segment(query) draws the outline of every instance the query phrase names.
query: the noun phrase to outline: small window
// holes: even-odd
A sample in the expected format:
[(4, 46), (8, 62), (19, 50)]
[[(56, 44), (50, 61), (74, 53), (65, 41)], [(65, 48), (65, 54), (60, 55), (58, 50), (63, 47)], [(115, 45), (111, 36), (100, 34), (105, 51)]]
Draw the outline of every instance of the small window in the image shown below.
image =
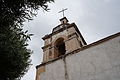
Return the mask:
[(83, 46), (80, 40), (79, 43), (81, 48)]
[(50, 50), (49, 52), (49, 56), (52, 56), (52, 52)]
[(53, 52), (49, 51), (49, 59), (52, 59), (52, 53)]
[(65, 23), (63, 19), (63, 25)]

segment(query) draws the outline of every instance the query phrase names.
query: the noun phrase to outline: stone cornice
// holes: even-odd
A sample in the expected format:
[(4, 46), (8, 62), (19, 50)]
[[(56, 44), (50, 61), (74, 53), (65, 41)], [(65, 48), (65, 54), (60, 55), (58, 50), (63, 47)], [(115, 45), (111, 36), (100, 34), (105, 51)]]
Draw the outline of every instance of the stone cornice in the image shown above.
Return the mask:
[[(72, 23), (68, 25), (67, 23), (67, 26), (60, 29), (56, 31), (51, 33), (52, 34), (45, 35), (42, 39), (44, 40), (51, 37), (52, 36), (56, 34), (65, 30), (66, 30), (67, 27), (67, 29), (71, 27), (75, 27), (76, 26), (75, 23)], [(59, 26), (61, 26), (60, 24)], [(64, 25), (64, 24), (63, 23), (63, 25)]]

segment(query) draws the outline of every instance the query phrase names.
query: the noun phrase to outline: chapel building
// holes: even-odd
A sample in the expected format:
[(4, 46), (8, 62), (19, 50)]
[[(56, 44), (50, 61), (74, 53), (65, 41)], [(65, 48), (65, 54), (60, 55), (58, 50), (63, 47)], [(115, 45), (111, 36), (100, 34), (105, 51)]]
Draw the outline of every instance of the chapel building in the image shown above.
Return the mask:
[(42, 39), (44, 40), (44, 46), (42, 47), (43, 51), (43, 60), (41, 64), (37, 66), (36, 67), (36, 80), (120, 80), (120, 32), (117, 33), (90, 44), (87, 44), (78, 28), (77, 27), (75, 23), (69, 23), (68, 19), (66, 17), (62, 17), (64, 18), (60, 19), (60, 24), (54, 28), (53, 27), (52, 33), (49, 34), (44, 36)]

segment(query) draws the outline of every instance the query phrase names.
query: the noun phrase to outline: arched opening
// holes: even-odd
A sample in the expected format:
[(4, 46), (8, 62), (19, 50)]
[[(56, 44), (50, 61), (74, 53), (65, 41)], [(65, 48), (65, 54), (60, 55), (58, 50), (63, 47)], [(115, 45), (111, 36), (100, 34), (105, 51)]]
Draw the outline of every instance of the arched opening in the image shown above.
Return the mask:
[(56, 41), (55, 46), (55, 54), (57, 54), (57, 58), (58, 57), (65, 54), (66, 50), (65, 51), (65, 46), (64, 39), (62, 38), (60, 38)]

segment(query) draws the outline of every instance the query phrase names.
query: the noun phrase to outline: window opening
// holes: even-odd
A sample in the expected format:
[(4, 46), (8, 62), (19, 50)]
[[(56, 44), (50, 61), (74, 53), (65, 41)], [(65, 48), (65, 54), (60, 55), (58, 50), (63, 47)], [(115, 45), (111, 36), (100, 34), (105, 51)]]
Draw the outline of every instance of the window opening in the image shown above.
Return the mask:
[(52, 57), (52, 53), (53, 52), (49, 51), (49, 59), (53, 58)]

